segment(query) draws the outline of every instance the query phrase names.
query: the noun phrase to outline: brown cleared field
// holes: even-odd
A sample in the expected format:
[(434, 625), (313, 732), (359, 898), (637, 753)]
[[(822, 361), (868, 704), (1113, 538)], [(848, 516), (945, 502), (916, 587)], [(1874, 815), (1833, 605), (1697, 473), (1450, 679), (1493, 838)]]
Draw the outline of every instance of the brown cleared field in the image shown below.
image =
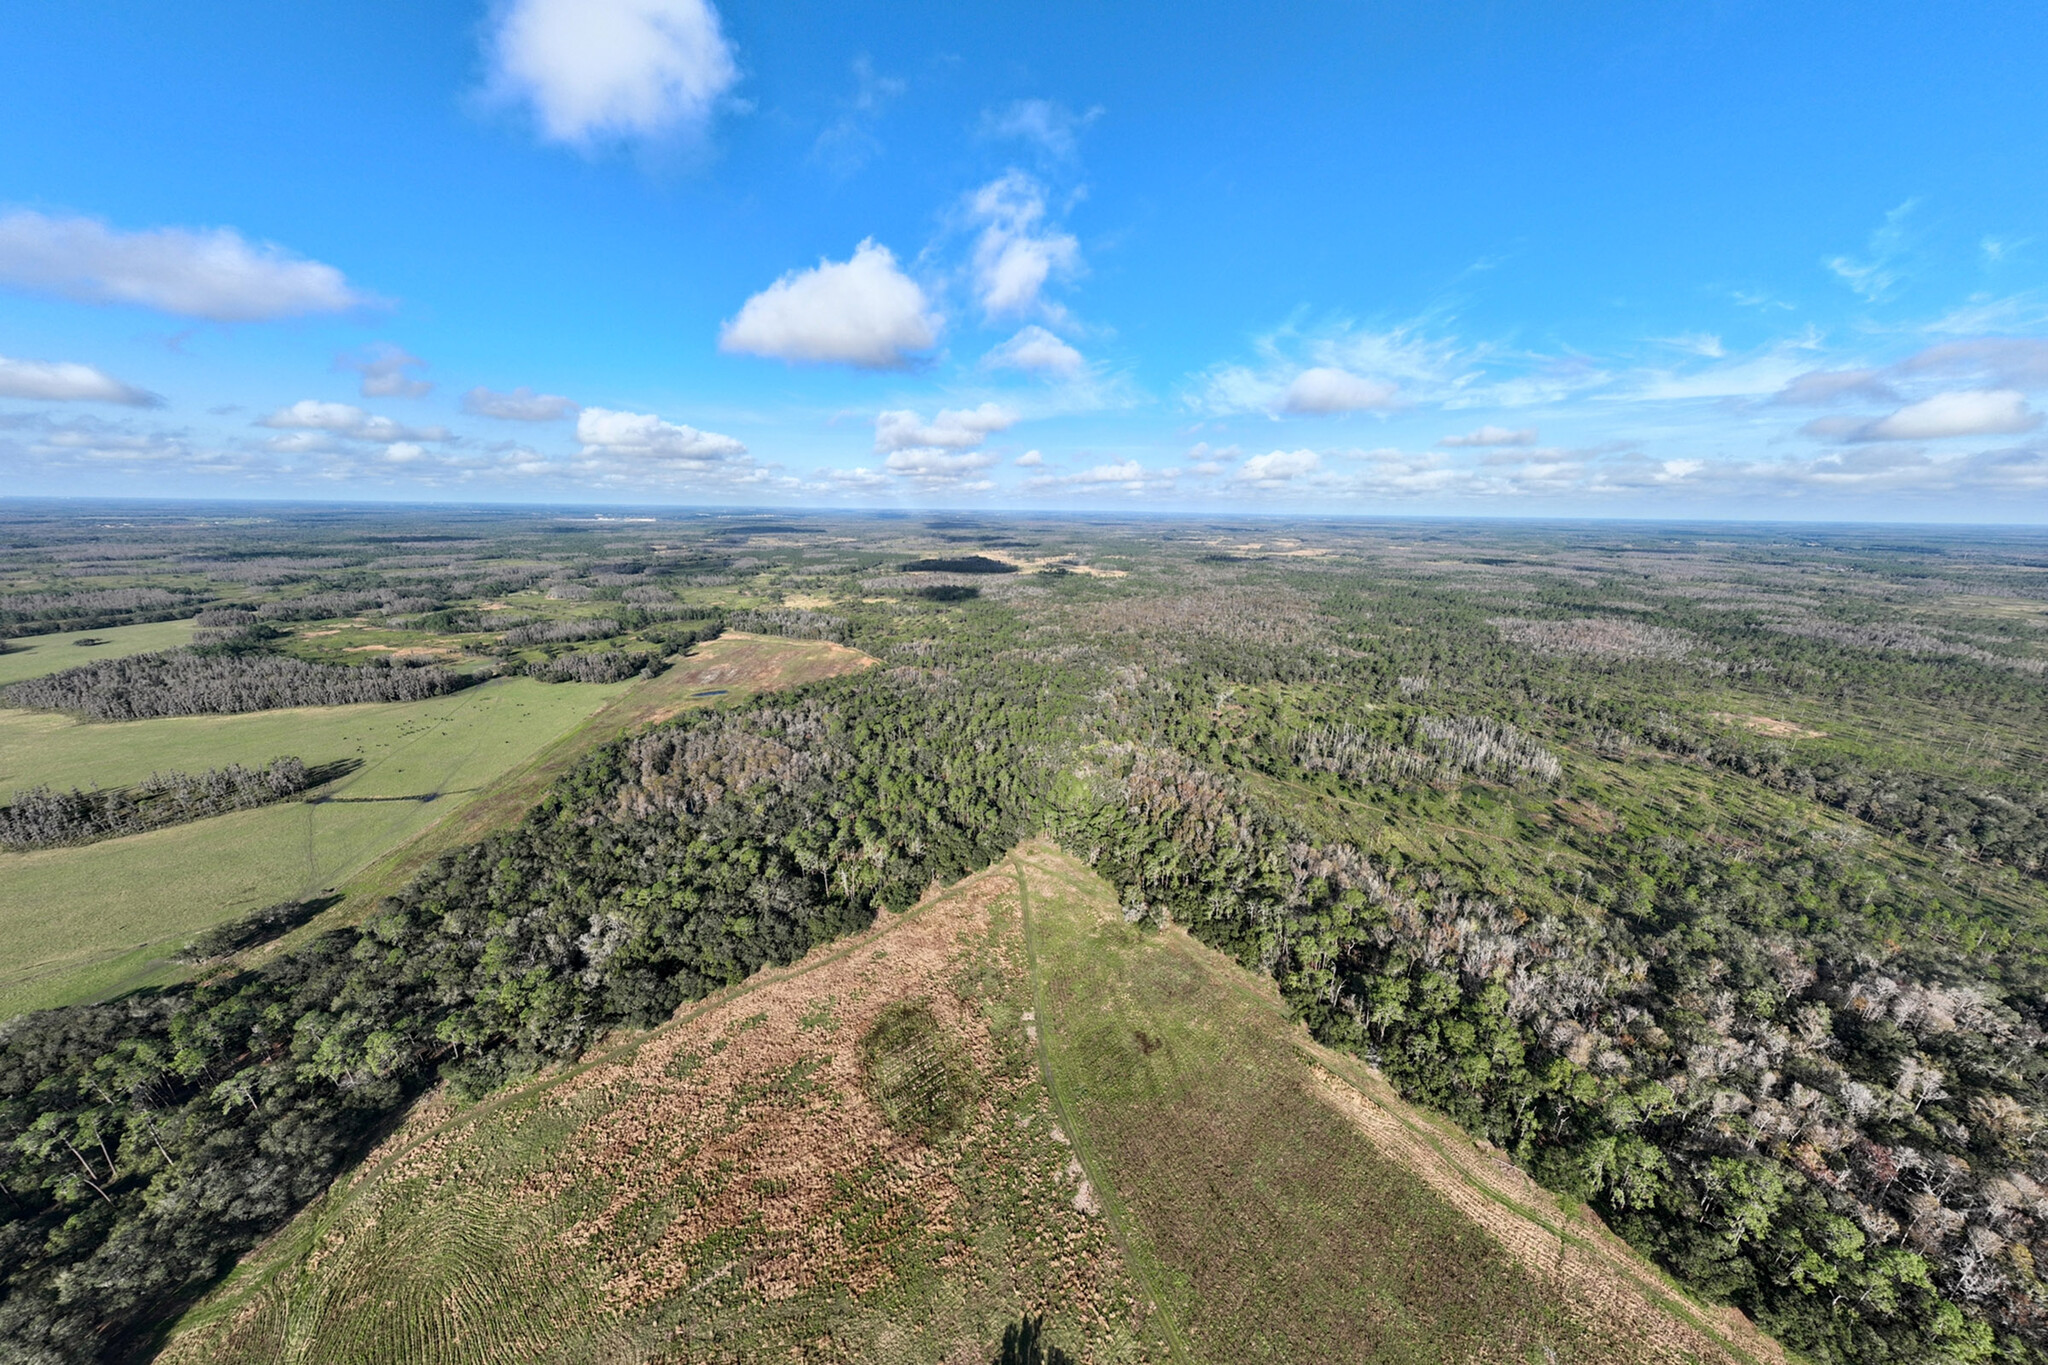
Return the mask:
[[(1122, 921), (1109, 888), (1050, 844), (1037, 843), (865, 933), (684, 1010), (670, 1023), (573, 1068), (465, 1109), (432, 1099), (349, 1180), (257, 1254), (176, 1330), (161, 1359), (217, 1365), (375, 1360), (685, 1362), (784, 1360), (976, 1365), (992, 1356), (1006, 1320), (1043, 1310), (1052, 1340), (1085, 1361), (1780, 1362), (1783, 1355), (1739, 1318), (1694, 1306), (1616, 1241), (1437, 1120), (1400, 1102), (1370, 1069), (1311, 1044), (1265, 985), (1177, 931), (1142, 935)], [(860, 1042), (886, 1008), (920, 1000), (953, 1032), (980, 1088), (962, 1132), (928, 1141), (892, 1130), (864, 1088)]]
[[(1006, 1323), (1028, 1309), (1048, 1310), (1052, 1339), (1092, 1361), (1134, 1362), (1167, 1358), (1105, 1222), (1080, 1204), (1070, 1150), (1051, 1118), (1022, 1025), (1029, 989), (1012, 873), (997, 867), (868, 932), (687, 1010), (666, 1027), (567, 1073), (460, 1112), (430, 1106), (383, 1146), (354, 1179), (251, 1260), (170, 1342), (167, 1362), (848, 1360), (927, 1363), (986, 1360)], [(953, 1028), (981, 1083), (973, 1114), (959, 1136), (929, 1143), (891, 1130), (863, 1089), (859, 1042), (887, 1005), (921, 1000)]]

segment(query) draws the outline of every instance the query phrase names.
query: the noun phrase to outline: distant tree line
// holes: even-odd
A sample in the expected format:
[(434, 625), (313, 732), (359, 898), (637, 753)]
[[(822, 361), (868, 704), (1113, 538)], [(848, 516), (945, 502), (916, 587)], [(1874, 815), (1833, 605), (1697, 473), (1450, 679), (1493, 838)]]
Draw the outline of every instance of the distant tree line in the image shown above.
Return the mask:
[(0, 636), (29, 636), (83, 630), (104, 629), (119, 625), (174, 619), (191, 613), (190, 593), (151, 587), (62, 592), (20, 593), (0, 596)]
[(788, 638), (825, 640), (843, 643), (849, 638), (847, 620), (843, 617), (797, 608), (773, 608), (733, 612), (726, 618), (726, 628), (747, 633), (783, 636)]
[(522, 669), (526, 676), (545, 682), (618, 683), (634, 677), (653, 677), (665, 668), (664, 656), (659, 651), (631, 651), (619, 649), (601, 650), (566, 654), (527, 664)]
[(556, 621), (546, 621), (517, 626), (503, 633), (502, 643), (515, 647), (604, 639), (621, 634), (620, 622), (611, 618), (588, 618)]
[(5, 704), (21, 708), (63, 711), (95, 720), (115, 721), (195, 714), (227, 714), (288, 707), (422, 700), (457, 690), (475, 680), (432, 666), (415, 667), (385, 658), (358, 666), (317, 664), (273, 654), (239, 654), (178, 650), (100, 661), (12, 684), (0, 692)]
[(151, 830), (208, 816), (275, 803), (306, 790), (315, 780), (304, 763), (296, 757), (281, 757), (256, 770), (235, 763), (193, 774), (179, 772), (157, 773), (128, 788), (59, 792), (45, 785), (14, 793), (12, 804), (0, 808), (0, 848), (12, 851), (86, 843)]

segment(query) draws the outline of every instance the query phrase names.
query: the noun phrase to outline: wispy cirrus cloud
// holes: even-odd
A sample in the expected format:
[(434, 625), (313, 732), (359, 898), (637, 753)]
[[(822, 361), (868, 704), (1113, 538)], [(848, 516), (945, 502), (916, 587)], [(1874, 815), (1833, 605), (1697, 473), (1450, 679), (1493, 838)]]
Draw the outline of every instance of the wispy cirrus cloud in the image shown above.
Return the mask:
[(1196, 411), (1219, 416), (1259, 413), (1269, 415), (1331, 415), (1445, 400), (1480, 377), (1476, 360), (1454, 339), (1430, 335), (1418, 324), (1375, 330), (1344, 323), (1309, 330), (1291, 323), (1252, 338), (1255, 361), (1221, 363), (1196, 376), (1183, 393), (1184, 404)]
[(842, 102), (837, 113), (814, 140), (810, 158), (835, 174), (842, 177), (853, 175), (884, 150), (875, 128), (886, 109), (908, 89), (906, 81), (876, 73), (871, 59), (863, 53), (851, 63), (856, 86), (852, 95)]
[(1870, 233), (1865, 252), (1858, 256), (1844, 254), (1826, 258), (1822, 264), (1866, 302), (1879, 302), (1887, 298), (1904, 275), (1903, 260), (1909, 249), (1909, 218), (1920, 202), (1916, 197), (1903, 202), (1887, 212), (1879, 226)]
[(1103, 114), (1100, 105), (1079, 113), (1056, 101), (1044, 99), (1021, 99), (1000, 107), (984, 111), (979, 130), (983, 137), (994, 140), (1015, 140), (1025, 142), (1053, 162), (1071, 161), (1078, 153), (1080, 133)]

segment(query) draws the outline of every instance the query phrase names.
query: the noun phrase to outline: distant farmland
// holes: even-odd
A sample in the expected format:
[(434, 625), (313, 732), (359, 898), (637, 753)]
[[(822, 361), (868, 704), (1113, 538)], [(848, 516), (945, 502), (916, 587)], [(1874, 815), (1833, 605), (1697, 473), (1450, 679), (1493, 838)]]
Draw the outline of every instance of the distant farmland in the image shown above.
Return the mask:
[[(510, 677), (429, 701), (88, 724), (50, 713), (0, 710), (0, 797), (43, 783), (58, 787), (125, 786), (156, 770), (198, 770), (234, 761), (255, 766), (283, 753), (317, 764), (353, 759), (363, 766), (301, 800), (104, 842), (0, 857), (0, 1014), (93, 997), (185, 975), (164, 957), (194, 933), (271, 903), (338, 890), (358, 892), (356, 903), (392, 887), (433, 852), (525, 814), (547, 782), (584, 752), (625, 729), (718, 700), (688, 695), (712, 682), (732, 700), (862, 665), (865, 655), (819, 642), (736, 639), (712, 643), (659, 678), (621, 685), (551, 684)], [(334, 913), (353, 917), (363, 906), (349, 902)], [(419, 842), (445, 828), (448, 837)]]

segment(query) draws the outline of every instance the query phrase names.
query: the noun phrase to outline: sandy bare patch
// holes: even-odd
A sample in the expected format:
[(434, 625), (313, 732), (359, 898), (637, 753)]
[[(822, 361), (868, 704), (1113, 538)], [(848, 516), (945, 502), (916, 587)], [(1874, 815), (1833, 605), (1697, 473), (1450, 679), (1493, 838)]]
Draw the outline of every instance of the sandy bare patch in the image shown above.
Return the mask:
[(1770, 737), (1793, 739), (1826, 737), (1827, 732), (1806, 728), (1791, 722), (1759, 715), (1721, 712), (1711, 712), (1710, 718), (1728, 724), (1733, 724)]

